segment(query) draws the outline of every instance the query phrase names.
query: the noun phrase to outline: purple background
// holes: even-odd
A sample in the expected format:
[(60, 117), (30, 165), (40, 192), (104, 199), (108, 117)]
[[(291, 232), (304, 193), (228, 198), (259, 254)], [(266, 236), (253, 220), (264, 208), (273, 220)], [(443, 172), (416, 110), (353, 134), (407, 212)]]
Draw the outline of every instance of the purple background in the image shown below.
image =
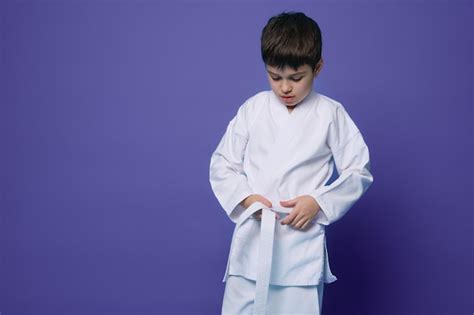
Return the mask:
[(0, 314), (219, 314), (224, 287), (222, 282), (233, 226), (214, 197), (208, 181), (209, 160), (228, 123), (244, 100), (257, 92), (269, 88), (259, 50), (260, 31), (270, 16), (285, 10), (301, 10), (316, 20), (322, 28), (324, 67), (314, 89), (343, 103), (359, 127), (370, 149), (375, 183), (344, 218), (328, 228), (328, 247), (332, 269), (339, 280), (325, 287), (323, 314), (405, 315), (410, 314), (470, 314), (474, 313), (473, 194), (472, 106), (473, 102), (473, 1), (196, 1), (166, 2), (138, 1), (3, 1), (0, 5), (1, 26), (0, 189)]

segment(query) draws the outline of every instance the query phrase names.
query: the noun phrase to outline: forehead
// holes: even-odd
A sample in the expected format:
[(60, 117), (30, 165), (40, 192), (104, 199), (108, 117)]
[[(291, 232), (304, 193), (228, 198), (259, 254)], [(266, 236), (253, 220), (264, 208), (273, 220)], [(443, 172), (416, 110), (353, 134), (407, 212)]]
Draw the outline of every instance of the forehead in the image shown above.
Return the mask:
[(304, 72), (311, 71), (311, 67), (309, 65), (305, 64), (306, 65), (299, 66), (295, 71), (292, 67), (286, 66), (282, 69), (268, 65), (266, 65), (266, 67), (267, 71), (283, 76), (290, 76), (294, 74)]

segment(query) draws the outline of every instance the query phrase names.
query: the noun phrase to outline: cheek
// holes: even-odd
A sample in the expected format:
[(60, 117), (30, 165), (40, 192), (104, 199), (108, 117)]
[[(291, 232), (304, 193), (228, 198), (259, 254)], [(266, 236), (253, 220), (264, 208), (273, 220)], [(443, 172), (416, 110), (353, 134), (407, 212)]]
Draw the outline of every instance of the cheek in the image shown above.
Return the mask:
[(273, 90), (276, 90), (277, 86), (277, 85), (273, 80), (269, 80), (270, 85)]
[(310, 81), (305, 81), (301, 86), (300, 91), (306, 92), (307, 91), (312, 88), (312, 82)]
[(312, 85), (307, 82), (302, 83), (304, 84), (298, 85), (297, 89), (300, 99), (303, 99), (309, 92), (309, 91), (312, 87)]

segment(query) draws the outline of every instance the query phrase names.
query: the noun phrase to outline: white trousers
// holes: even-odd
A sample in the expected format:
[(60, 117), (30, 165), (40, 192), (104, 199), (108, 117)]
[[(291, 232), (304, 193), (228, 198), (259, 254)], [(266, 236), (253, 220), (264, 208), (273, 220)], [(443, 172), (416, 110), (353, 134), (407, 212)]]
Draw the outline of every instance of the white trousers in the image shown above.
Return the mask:
[[(268, 295), (266, 307), (266, 314), (271, 315), (277, 314), (284, 315), (321, 315), (322, 306), (324, 283), (320, 281), (319, 285), (309, 286), (284, 286), (270, 285), (268, 291)], [(256, 281), (248, 279), (242, 276), (230, 275), (226, 282), (222, 306), (222, 315), (252, 315), (255, 295)]]

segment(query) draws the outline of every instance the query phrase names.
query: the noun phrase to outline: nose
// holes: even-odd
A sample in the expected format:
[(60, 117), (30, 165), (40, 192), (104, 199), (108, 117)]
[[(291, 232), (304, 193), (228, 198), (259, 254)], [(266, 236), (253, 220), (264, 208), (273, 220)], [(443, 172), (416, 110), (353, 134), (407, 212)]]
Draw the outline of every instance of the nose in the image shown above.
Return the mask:
[(290, 84), (288, 82), (284, 81), (283, 81), (282, 85), (281, 89), (282, 87), (282, 92), (286, 94), (287, 93), (291, 92), (292, 88)]

